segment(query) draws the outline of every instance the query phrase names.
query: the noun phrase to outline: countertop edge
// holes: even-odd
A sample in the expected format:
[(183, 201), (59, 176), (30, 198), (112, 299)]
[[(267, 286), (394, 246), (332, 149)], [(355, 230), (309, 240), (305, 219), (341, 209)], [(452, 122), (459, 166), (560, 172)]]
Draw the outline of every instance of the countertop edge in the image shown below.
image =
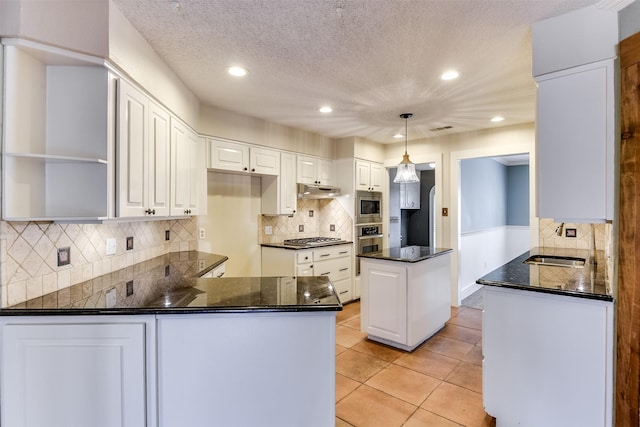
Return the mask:
[(531, 286), (525, 286), (504, 282), (500, 282), (478, 279), (475, 283), (482, 285), (505, 288), (524, 291), (527, 292), (535, 292), (556, 295), (560, 296), (575, 297), (586, 299), (605, 301), (613, 303), (614, 299), (612, 295), (591, 294), (566, 290), (561, 290), (550, 288), (546, 288)]
[(359, 254), (355, 257), (362, 258), (384, 261), (400, 262), (409, 263), (417, 263), (423, 261), (441, 256), (453, 252), (453, 249), (447, 248), (437, 253), (424, 256), (420, 257), (416, 259), (410, 259), (394, 257), (387, 257), (377, 256), (366, 254)]

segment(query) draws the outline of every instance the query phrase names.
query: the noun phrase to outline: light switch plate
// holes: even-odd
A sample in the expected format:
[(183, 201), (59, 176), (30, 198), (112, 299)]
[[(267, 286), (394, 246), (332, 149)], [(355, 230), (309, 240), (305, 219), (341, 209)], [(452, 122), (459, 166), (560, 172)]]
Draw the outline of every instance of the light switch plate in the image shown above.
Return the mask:
[(117, 294), (116, 292), (116, 288), (113, 288), (106, 292), (106, 308), (111, 308), (115, 307), (116, 303), (116, 298)]
[(112, 255), (116, 254), (117, 247), (117, 243), (115, 238), (108, 238), (106, 241), (106, 255)]
[(264, 229), (265, 235), (272, 235), (273, 231), (272, 226), (265, 226), (265, 231)]

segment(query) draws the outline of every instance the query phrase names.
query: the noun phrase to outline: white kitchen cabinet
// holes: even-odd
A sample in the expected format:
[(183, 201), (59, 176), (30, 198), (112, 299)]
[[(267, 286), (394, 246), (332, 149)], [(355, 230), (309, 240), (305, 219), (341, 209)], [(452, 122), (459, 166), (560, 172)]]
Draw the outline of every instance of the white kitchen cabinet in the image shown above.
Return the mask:
[(118, 198), (117, 217), (169, 216), (170, 192), (170, 118), (169, 112), (151, 100), (143, 93), (126, 81), (121, 79), (118, 86), (119, 100), (118, 113), (119, 117), (117, 177), (118, 175)]
[(367, 333), (370, 339), (405, 350), (411, 351), (442, 328), (450, 316), (450, 253), (417, 262), (405, 262), (366, 258), (360, 258), (361, 266), (361, 324), (363, 332)]
[(267, 215), (291, 215), (295, 213), (297, 209), (296, 159), (296, 155), (284, 152), (280, 154), (280, 172), (278, 176), (269, 176), (263, 175), (261, 179), (261, 187), (262, 191), (261, 202), (261, 213)]
[(154, 334), (154, 321), (145, 316), (121, 320), (110, 318), (107, 324), (104, 317), (38, 318), (6, 317), (2, 319), (2, 374), (0, 381), (2, 386), (1, 425), (30, 427), (45, 426), (139, 426), (152, 425), (155, 419), (154, 412), (155, 380), (147, 380), (147, 374), (154, 374), (154, 366), (148, 366), (145, 358), (149, 340)]
[(325, 275), (329, 277), (342, 303), (353, 300), (353, 273), (352, 269), (353, 253), (351, 244), (345, 245), (335, 245), (312, 249), (302, 249), (298, 250), (284, 249), (265, 246), (262, 247), (262, 276), (318, 276)]
[(203, 186), (201, 170), (205, 169), (202, 141), (192, 130), (176, 118), (171, 117), (171, 203), (170, 212), (171, 216), (192, 215), (199, 215), (200, 192)]
[(536, 155), (538, 204), (538, 217), (577, 222), (601, 222), (614, 219), (614, 161), (615, 129), (615, 68), (613, 60), (606, 60), (536, 77), (538, 88), (536, 130)]
[(160, 427), (208, 426), (212, 425), (233, 427), (256, 426), (272, 427), (291, 426), (326, 427), (335, 423), (335, 312), (315, 313), (251, 313), (208, 315), (170, 315), (158, 316), (158, 406)]
[(614, 345), (613, 322), (614, 308), (612, 302), (485, 286), (483, 292), (483, 400), (486, 412), (495, 417), (498, 426), (537, 426), (562, 427), (567, 426), (612, 426), (613, 372), (613, 351)]
[(114, 159), (116, 78), (99, 58), (65, 51), (22, 40), (4, 38), (4, 90), (2, 154), (2, 215), (5, 220), (42, 220), (97, 221), (113, 215), (113, 194), (114, 188), (112, 171)]
[(253, 173), (257, 174), (278, 176), (280, 173), (280, 151), (251, 146), (244, 144), (238, 143), (212, 138), (209, 141), (210, 158), (208, 167), (212, 169), (227, 171)]
[(356, 189), (366, 191), (382, 191), (382, 187), (384, 172), (384, 166), (380, 164), (362, 160), (356, 160)]
[(297, 183), (316, 185), (334, 185), (333, 161), (313, 157), (303, 156), (297, 156)]
[(421, 188), (420, 185), (420, 182), (415, 183), (400, 183), (400, 209), (420, 209), (420, 192)]

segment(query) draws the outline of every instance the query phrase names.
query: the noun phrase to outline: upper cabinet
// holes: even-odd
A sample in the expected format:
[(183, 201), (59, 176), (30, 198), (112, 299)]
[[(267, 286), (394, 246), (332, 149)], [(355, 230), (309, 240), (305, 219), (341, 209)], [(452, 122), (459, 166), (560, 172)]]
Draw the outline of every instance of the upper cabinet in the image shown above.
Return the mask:
[(614, 161), (616, 140), (615, 94), (619, 91), (616, 83), (618, 31), (618, 19), (615, 11), (593, 6), (532, 24), (533, 70), (537, 85), (536, 150), (537, 216), (570, 222), (591, 223), (613, 220), (615, 181)]
[(296, 154), (281, 152), (280, 171), (279, 176), (263, 176), (261, 184), (262, 188), (261, 207), (261, 213), (267, 215), (291, 215), (295, 213), (297, 208), (296, 160)]
[(420, 182), (415, 183), (400, 183), (400, 209), (420, 209), (420, 191), (421, 189)]
[(360, 160), (356, 160), (356, 190), (373, 191), (382, 191), (382, 187), (384, 172), (384, 166), (378, 163), (371, 162)]
[(280, 172), (280, 151), (248, 146), (244, 144), (231, 142), (213, 138), (209, 140), (210, 148), (209, 168), (226, 171), (255, 173), (256, 174), (277, 176)]
[(199, 210), (199, 204), (202, 198), (200, 192), (206, 181), (202, 182), (203, 175), (199, 172), (205, 170), (205, 159), (203, 142), (193, 131), (178, 119), (171, 117), (171, 196), (170, 216), (195, 215), (201, 214)]
[(98, 58), (67, 52), (20, 40), (4, 39), (4, 93), (2, 153), (2, 217), (6, 220), (49, 220), (94, 221), (112, 216), (113, 204), (111, 197), (113, 190), (112, 176), (115, 121), (115, 77)]
[(334, 185), (333, 161), (318, 158), (303, 156), (297, 156), (297, 182), (303, 184), (330, 185)]
[(117, 164), (118, 192), (117, 217), (164, 216), (169, 216), (170, 188), (169, 182), (170, 174), (170, 113), (151, 100), (143, 93), (124, 80), (120, 80), (119, 90), (118, 145), (118, 160)]

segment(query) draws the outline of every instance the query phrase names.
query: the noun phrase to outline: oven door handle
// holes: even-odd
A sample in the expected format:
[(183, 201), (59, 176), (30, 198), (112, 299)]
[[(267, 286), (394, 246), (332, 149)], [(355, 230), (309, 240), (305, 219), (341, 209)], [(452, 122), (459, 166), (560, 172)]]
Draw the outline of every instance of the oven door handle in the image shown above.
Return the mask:
[(383, 234), (377, 234), (377, 235), (359, 236), (358, 239), (360, 240), (364, 239), (377, 238), (383, 238)]

